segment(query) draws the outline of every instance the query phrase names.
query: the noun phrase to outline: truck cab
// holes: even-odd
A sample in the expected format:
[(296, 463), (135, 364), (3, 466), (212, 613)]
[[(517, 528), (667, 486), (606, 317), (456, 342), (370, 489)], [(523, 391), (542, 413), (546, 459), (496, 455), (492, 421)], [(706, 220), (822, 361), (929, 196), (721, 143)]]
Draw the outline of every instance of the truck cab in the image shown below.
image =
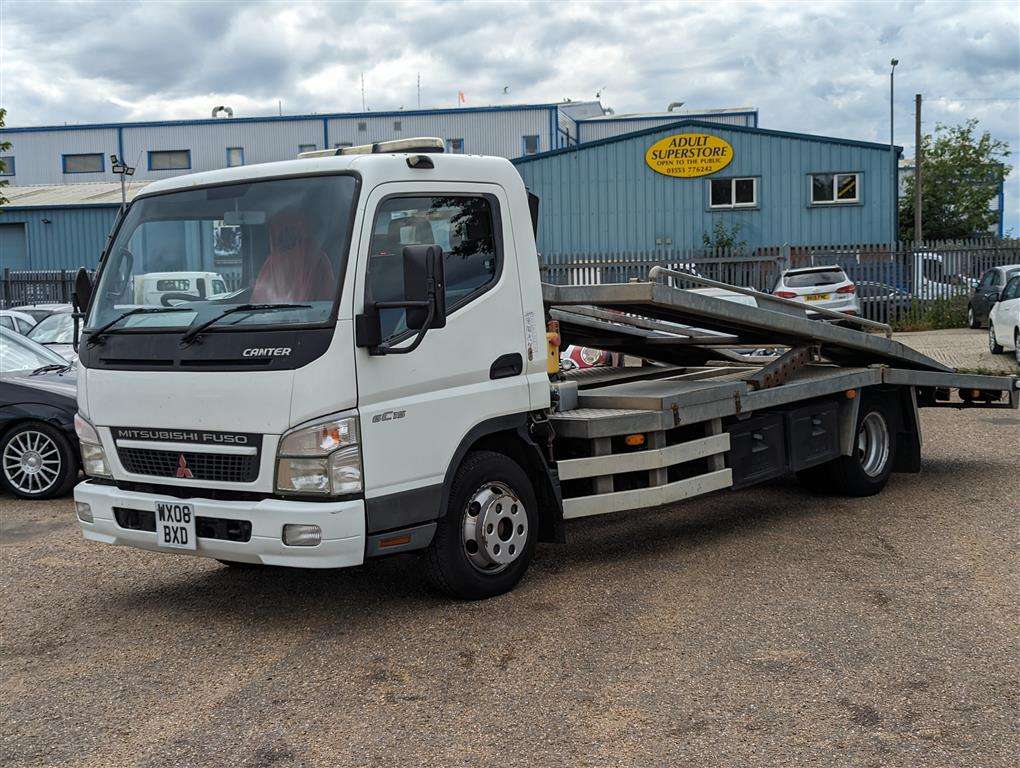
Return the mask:
[[(506, 159), (435, 154), (426, 143), (425, 152), (345, 154), (234, 168), (164, 180), (148, 186), (121, 218), (92, 289), (80, 343), (79, 428), (89, 480), (76, 488), (75, 500), (85, 537), (97, 541), (213, 557), (225, 562), (327, 568), (360, 564), (365, 556), (428, 546), (464, 456), (496, 435), (516, 448), (524, 466), (542, 472), (532, 416), (550, 406), (542, 297), (531, 212), (521, 178)], [(169, 253), (188, 266), (182, 281), (200, 272), (224, 273), (236, 291), (177, 297), (168, 305), (160, 291), (137, 291), (155, 254)], [(225, 225), (239, 230), (235, 265), (214, 265), (216, 232)], [(520, 537), (513, 549), (532, 548), (537, 525), (530, 538)], [(423, 327), (423, 304), (440, 310)]]

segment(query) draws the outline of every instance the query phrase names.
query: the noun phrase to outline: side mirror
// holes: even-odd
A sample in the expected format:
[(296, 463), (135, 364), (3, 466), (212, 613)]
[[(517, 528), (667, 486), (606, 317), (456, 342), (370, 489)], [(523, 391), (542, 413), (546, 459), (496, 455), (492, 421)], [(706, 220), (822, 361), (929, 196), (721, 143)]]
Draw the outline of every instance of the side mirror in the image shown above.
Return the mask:
[(446, 314), (445, 307), (445, 274), (442, 250), (439, 246), (412, 245), (403, 247), (404, 300), (408, 305), (406, 312), (406, 324), (409, 329), (414, 330), (445, 327)]
[(72, 346), (76, 353), (79, 345), (81, 321), (85, 316), (92, 294), (92, 280), (87, 270), (82, 266), (75, 275), (74, 288), (72, 293), (73, 321), (73, 330)]
[(74, 290), (72, 294), (72, 303), (76, 312), (83, 313), (87, 310), (93, 290), (91, 277), (86, 269), (82, 267), (77, 272), (74, 283)]
[[(376, 301), (366, 304), (365, 311), (355, 319), (356, 346), (368, 348), (371, 355), (406, 354), (417, 348), (429, 329), (446, 327), (445, 276), (442, 248), (432, 245), (409, 245), (402, 250), (403, 299), (395, 301)], [(401, 347), (394, 347), (383, 343), (379, 311), (388, 309), (404, 309), (407, 329), (418, 332), (411, 344)]]

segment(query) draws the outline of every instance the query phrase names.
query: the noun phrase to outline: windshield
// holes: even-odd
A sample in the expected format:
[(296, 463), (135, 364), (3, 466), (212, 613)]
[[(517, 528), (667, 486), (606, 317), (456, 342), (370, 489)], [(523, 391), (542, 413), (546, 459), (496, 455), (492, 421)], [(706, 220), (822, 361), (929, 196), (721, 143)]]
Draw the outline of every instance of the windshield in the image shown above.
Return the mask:
[(44, 319), (28, 333), (28, 337), (41, 344), (73, 344), (73, 319), (71, 313), (58, 313), (50, 315)]
[(357, 180), (350, 174), (260, 181), (189, 190), (139, 199), (132, 205), (106, 257), (88, 319), (88, 328), (97, 329), (128, 311), (142, 307), (178, 308), (173, 312), (135, 314), (117, 325), (117, 329), (179, 329), (206, 321), (234, 306), (245, 304), (299, 304), (303, 307), (268, 313), (235, 312), (215, 327), (214, 331), (238, 326), (322, 323), (330, 319), (346, 262), (346, 250)]
[(61, 364), (66, 365), (67, 361), (62, 357), (43, 346), (7, 330), (0, 328), (0, 373), (6, 374), (20, 372), (28, 372), (47, 365)]

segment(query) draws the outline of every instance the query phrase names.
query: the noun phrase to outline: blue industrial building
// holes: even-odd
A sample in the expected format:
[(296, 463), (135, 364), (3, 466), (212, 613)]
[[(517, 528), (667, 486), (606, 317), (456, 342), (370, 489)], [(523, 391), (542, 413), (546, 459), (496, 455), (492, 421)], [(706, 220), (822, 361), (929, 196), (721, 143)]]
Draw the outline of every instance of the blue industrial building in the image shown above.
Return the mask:
[(0, 128), (0, 138), (12, 144), (1, 158), (0, 179), (12, 185), (3, 189), (10, 202), (0, 213), (0, 269), (48, 270), (95, 266), (115, 221), (120, 201), (120, 189), (109, 162), (112, 154), (136, 167), (128, 199), (148, 181), (207, 170), (295, 158), (299, 152), (415, 136), (437, 136), (445, 139), (448, 152), (484, 154), (515, 158), (691, 117), (714, 123), (740, 126), (757, 125), (757, 111), (752, 108), (682, 111), (673, 103), (666, 112), (637, 115), (616, 115), (596, 101), (564, 101), (555, 103), (502, 105), (487, 107), (252, 117), (234, 117), (228, 107), (216, 107), (210, 119)]
[[(113, 182), (87, 184), (4, 187), (0, 191), (10, 202), (0, 210), (0, 269), (21, 270), (46, 270), (75, 269), (80, 266), (95, 267), (115, 223), (121, 203), (120, 184)], [(132, 182), (127, 189), (127, 199), (131, 199), (145, 184)]]
[[(896, 236), (896, 194), (894, 179), (901, 149), (882, 144), (687, 119), (513, 160), (528, 188), (540, 197), (539, 249), (545, 253), (601, 254), (628, 251), (704, 248), (704, 236), (713, 239), (718, 223), (744, 247), (887, 243)], [(672, 152), (680, 166), (668, 167), (674, 159), (655, 160), (653, 152)], [(695, 155), (704, 150), (710, 162), (701, 163)], [(671, 142), (681, 148), (660, 150)], [(652, 168), (656, 162), (666, 162), (667, 167)]]

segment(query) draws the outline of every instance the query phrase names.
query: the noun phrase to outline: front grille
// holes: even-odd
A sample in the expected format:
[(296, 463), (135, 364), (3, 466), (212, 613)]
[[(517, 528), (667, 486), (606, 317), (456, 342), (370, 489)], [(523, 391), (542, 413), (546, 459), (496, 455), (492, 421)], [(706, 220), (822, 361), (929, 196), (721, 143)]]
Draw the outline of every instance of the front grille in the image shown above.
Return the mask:
[(168, 451), (138, 448), (118, 447), (118, 454), (125, 469), (134, 474), (162, 477), (179, 477), (178, 472), (183, 469), (181, 456), (192, 479), (231, 482), (252, 482), (257, 479), (259, 467), (259, 454), (243, 455)]
[[(250, 521), (211, 517), (195, 516), (197, 538), (228, 540), (238, 542), (249, 542), (251, 537), (252, 525)], [(156, 528), (155, 517), (155, 512), (151, 510), (142, 510), (114, 507), (113, 510), (118, 526), (125, 529), (155, 532)]]

